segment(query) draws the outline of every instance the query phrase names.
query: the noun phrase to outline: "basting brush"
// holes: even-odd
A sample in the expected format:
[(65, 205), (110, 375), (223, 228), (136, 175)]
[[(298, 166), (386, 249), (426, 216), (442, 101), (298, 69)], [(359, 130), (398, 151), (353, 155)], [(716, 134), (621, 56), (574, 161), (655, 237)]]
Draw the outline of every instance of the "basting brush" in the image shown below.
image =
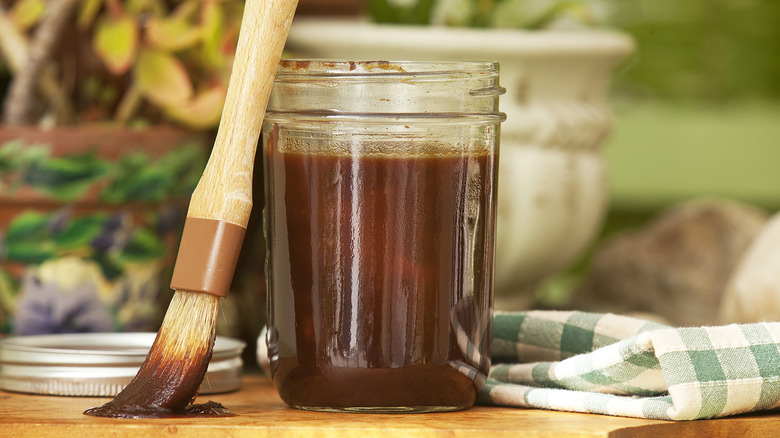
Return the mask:
[(89, 415), (111, 417), (157, 417), (186, 414), (204, 377), (213, 349), (219, 300), (227, 295), (252, 207), (252, 191), (253, 165), (263, 117), (276, 71), (298, 0), (246, 0), (234, 62), (220, 123), (212, 152), (203, 174), (192, 195), (171, 283), (175, 292), (156, 338), (145, 361), (130, 384), (107, 404), (84, 411)]

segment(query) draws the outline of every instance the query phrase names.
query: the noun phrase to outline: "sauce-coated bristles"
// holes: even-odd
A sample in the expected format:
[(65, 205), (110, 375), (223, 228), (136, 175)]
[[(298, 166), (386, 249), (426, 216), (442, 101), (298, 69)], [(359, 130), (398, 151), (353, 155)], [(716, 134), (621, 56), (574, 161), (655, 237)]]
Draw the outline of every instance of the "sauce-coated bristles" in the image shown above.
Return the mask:
[(199, 292), (177, 291), (174, 295), (157, 336), (145, 361), (131, 383), (112, 400), (105, 405), (89, 409), (85, 413), (89, 415), (109, 417), (160, 417), (182, 412), (195, 397), (205, 374), (212, 354), (215, 337), (216, 322), (219, 306), (219, 297)]

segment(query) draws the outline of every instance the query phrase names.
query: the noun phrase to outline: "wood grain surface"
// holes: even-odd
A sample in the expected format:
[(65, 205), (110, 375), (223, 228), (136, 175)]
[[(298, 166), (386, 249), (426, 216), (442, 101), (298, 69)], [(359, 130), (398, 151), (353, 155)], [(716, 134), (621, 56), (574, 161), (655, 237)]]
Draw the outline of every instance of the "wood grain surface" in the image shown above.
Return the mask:
[(86, 408), (105, 403), (106, 398), (62, 397), (21, 394), (0, 391), (0, 437), (31, 437), (84, 438), (93, 436), (110, 437), (271, 437), (275, 438), (304, 437), (344, 438), (449, 437), (477, 438), (530, 437), (711, 437), (719, 436), (756, 437), (777, 436), (780, 431), (780, 413), (764, 414), (706, 421), (670, 422), (526, 409), (479, 406), (465, 411), (433, 414), (348, 414), (299, 411), (286, 407), (277, 395), (270, 381), (263, 376), (244, 376), (242, 389), (233, 393), (200, 397), (196, 402), (219, 401), (234, 413), (236, 417), (144, 420), (125, 420), (90, 417), (81, 414)]

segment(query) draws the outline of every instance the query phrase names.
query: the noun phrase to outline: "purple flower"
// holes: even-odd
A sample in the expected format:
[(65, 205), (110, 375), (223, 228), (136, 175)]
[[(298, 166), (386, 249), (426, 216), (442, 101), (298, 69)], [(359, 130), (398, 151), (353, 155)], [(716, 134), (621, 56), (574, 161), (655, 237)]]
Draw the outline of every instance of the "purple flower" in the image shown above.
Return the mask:
[(106, 221), (99, 235), (94, 238), (91, 243), (92, 247), (99, 253), (106, 253), (113, 249), (120, 249), (124, 247), (129, 239), (130, 232), (132, 229), (132, 219), (128, 211), (122, 211), (114, 214)]
[(99, 332), (112, 331), (114, 328), (113, 319), (98, 297), (96, 284), (83, 282), (67, 290), (63, 290), (59, 285), (53, 282), (44, 282), (34, 271), (30, 270), (25, 275), (22, 282), (22, 290), (14, 320), (14, 333), (18, 335), (29, 335), (55, 333)]
[(57, 234), (62, 232), (65, 230), (72, 218), (73, 210), (70, 206), (59, 210), (51, 216), (51, 218), (48, 224), (48, 230), (52, 235)]

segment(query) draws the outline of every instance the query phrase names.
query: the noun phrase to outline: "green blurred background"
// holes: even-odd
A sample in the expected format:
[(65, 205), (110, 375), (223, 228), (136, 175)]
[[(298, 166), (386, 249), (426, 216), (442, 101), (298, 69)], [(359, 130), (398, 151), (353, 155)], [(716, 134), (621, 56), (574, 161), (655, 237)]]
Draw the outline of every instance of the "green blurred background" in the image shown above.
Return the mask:
[(633, 35), (637, 44), (637, 52), (615, 75), (612, 98), (616, 118), (615, 130), (605, 149), (612, 175), (612, 210), (640, 213), (693, 197), (706, 196), (723, 196), (757, 204), (772, 211), (780, 207), (780, 2), (772, 0), (630, 0), (608, 2), (610, 9), (608, 23)]
[(780, 0), (594, 0), (587, 3), (603, 14), (602, 26), (616, 28), (633, 35), (637, 50), (615, 73), (609, 98), (615, 114), (615, 129), (603, 148), (610, 174), (611, 193), (609, 209), (600, 238), (575, 265), (545, 282), (536, 292), (537, 307), (565, 308), (570, 292), (587, 270), (591, 255), (600, 244), (615, 233), (641, 226), (664, 209), (684, 201), (701, 198), (727, 198), (759, 206), (772, 213), (780, 209)]

